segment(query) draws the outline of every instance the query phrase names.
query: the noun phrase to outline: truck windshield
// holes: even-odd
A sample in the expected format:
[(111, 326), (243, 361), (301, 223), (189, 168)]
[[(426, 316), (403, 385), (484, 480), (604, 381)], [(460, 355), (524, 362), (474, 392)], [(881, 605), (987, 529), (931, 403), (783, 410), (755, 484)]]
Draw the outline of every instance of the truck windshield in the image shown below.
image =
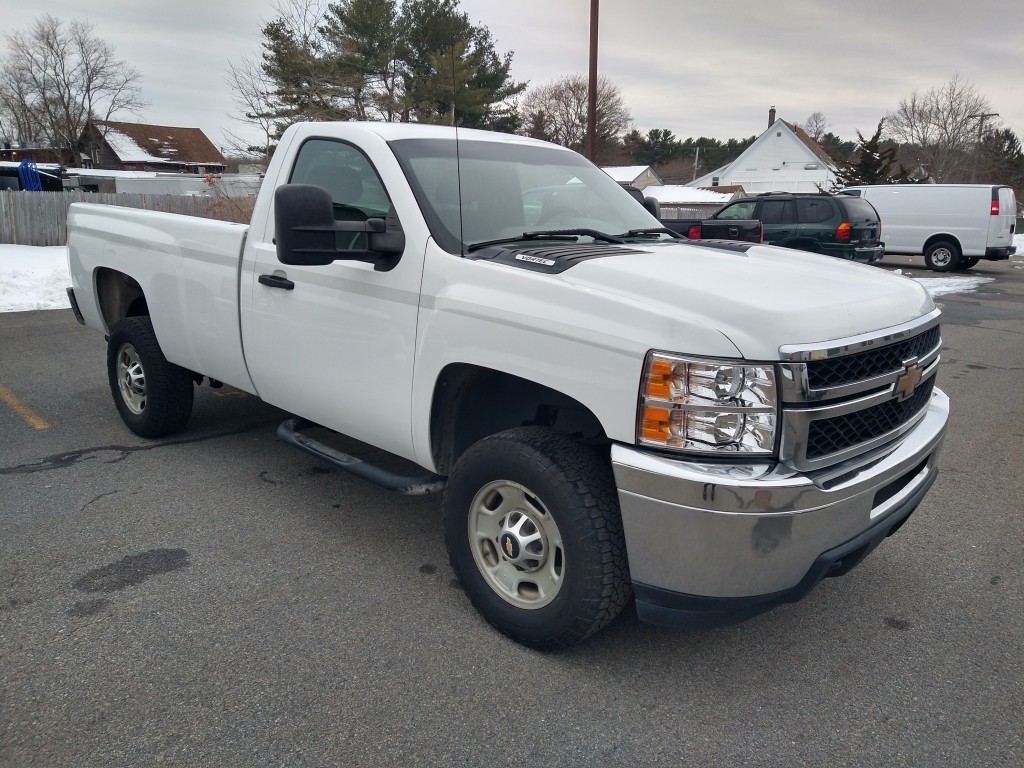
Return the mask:
[[(612, 178), (573, 151), (523, 142), (459, 141), (457, 153), (455, 141), (432, 139), (403, 139), (390, 142), (423, 211), (432, 236), (443, 249), (454, 254), (463, 254), (474, 244), (518, 237), (524, 233), (587, 229), (610, 235), (620, 235), (633, 230), (656, 229), (662, 225)], [(579, 235), (581, 243), (593, 239), (586, 235)]]

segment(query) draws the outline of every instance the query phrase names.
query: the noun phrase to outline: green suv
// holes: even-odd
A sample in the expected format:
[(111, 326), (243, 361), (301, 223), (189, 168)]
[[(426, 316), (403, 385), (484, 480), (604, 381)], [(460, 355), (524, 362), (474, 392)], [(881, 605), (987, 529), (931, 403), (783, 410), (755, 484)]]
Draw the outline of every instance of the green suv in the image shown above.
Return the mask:
[(763, 225), (763, 241), (768, 244), (815, 252), (846, 259), (869, 263), (879, 261), (885, 253), (880, 241), (881, 229), (878, 213), (867, 200), (845, 195), (837, 196), (825, 193), (785, 193), (773, 192), (731, 202), (713, 215), (712, 220), (757, 219)]

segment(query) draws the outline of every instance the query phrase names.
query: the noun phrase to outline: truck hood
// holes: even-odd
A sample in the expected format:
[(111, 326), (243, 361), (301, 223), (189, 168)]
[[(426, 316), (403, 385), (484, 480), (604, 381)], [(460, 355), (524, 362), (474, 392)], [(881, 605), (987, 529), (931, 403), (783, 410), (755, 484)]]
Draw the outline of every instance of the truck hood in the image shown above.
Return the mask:
[(686, 328), (712, 328), (729, 339), (743, 358), (767, 360), (777, 359), (781, 345), (820, 343), (865, 334), (911, 321), (935, 309), (929, 293), (916, 281), (870, 266), (841, 260), (827, 256), (771, 246), (756, 245), (736, 250), (687, 244), (665, 243), (629, 247), (634, 252), (615, 257), (589, 259), (564, 272), (561, 277), (590, 292), (605, 294), (613, 302), (643, 307), (645, 311), (657, 313), (666, 324)]

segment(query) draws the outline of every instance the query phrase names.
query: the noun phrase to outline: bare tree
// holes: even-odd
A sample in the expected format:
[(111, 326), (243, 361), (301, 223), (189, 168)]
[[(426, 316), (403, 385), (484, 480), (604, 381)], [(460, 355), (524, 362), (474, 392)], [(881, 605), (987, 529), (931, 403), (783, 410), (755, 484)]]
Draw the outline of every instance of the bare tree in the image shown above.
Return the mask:
[[(522, 102), (523, 122), (529, 133), (579, 151), (584, 145), (587, 123), (588, 80), (584, 75), (575, 74), (566, 76), (556, 81), (535, 87), (526, 94)], [(632, 119), (618, 86), (606, 78), (600, 77), (598, 82), (596, 131), (598, 140), (599, 155), (603, 144), (607, 151), (631, 125)]]
[(819, 142), (828, 130), (830, 124), (827, 120), (825, 114), (819, 111), (815, 111), (808, 117), (803, 126), (804, 130), (815, 142)]
[(16, 31), (6, 36), (9, 54), (2, 64), (4, 95), (12, 96), (9, 86), (13, 80), (21, 83), (24, 89), (20, 96), (14, 96), (31, 114), (40, 126), (46, 140), (56, 149), (71, 148), (77, 157), (87, 143), (82, 136), (89, 119), (105, 121), (123, 112), (137, 113), (145, 104), (141, 94), (139, 72), (125, 61), (116, 58), (113, 47), (95, 35), (91, 23), (75, 20), (65, 22), (48, 15), (36, 20), (27, 32)]
[(951, 80), (942, 86), (921, 93), (915, 90), (909, 97), (900, 100), (898, 108), (886, 116), (887, 137), (903, 145), (901, 160), (910, 167), (923, 166), (929, 176), (938, 182), (963, 182), (969, 180), (980, 134), (985, 118), (993, 117), (991, 104), (986, 97), (979, 93), (974, 84), (955, 75)]
[(25, 73), (5, 62), (0, 67), (0, 138), (7, 142), (17, 143), (23, 146), (44, 140), (45, 132), (40, 113), (35, 107), (35, 100), (32, 95), (30, 84)]
[(256, 146), (250, 141), (240, 137), (233, 133), (225, 131), (225, 137), (228, 145), (234, 150), (244, 155), (260, 154), (263, 160), (268, 160), (272, 152), (276, 130), (275, 120), (277, 115), (274, 82), (263, 69), (260, 62), (249, 56), (244, 56), (238, 65), (229, 63), (227, 82), (232, 91), (234, 101), (241, 114), (229, 116), (258, 130), (262, 146)]

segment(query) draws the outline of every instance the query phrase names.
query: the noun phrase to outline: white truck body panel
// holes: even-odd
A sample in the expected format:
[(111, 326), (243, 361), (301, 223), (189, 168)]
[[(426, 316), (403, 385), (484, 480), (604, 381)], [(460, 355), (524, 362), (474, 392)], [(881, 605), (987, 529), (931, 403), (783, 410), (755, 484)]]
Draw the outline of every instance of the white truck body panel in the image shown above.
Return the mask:
[(147, 298), (150, 315), (164, 353), (170, 361), (253, 394), (254, 390), (243, 357), (239, 321), (238, 280), (240, 256), (249, 226), (181, 215), (110, 206), (76, 203), (69, 210), (68, 227), (76, 235), (69, 239), (69, 264), (73, 287), (88, 325), (109, 334), (112, 325), (101, 314), (95, 287), (98, 269), (117, 270), (138, 282)]

